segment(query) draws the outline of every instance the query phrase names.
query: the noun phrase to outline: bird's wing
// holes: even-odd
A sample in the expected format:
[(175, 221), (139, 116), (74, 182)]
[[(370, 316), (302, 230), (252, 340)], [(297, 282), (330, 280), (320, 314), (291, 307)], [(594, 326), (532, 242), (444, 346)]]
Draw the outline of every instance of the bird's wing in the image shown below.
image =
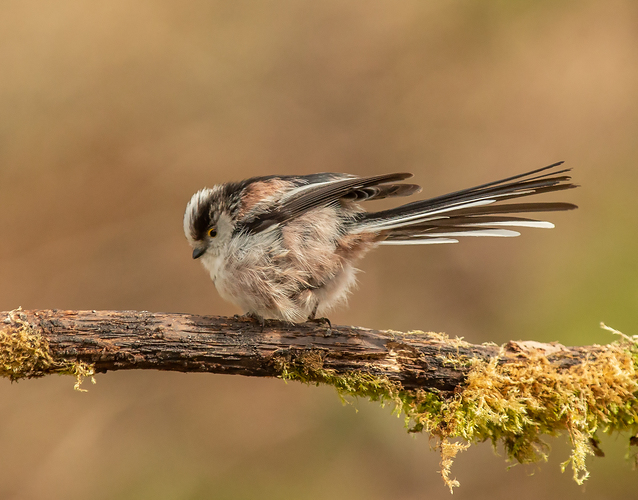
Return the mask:
[[(284, 196), (280, 202), (264, 212), (258, 214), (241, 223), (237, 230), (253, 233), (258, 233), (274, 225), (294, 219), (315, 208), (327, 206), (341, 200), (345, 200), (355, 202), (399, 196), (406, 196), (419, 191), (420, 187), (413, 184), (398, 184), (394, 183), (413, 176), (409, 173), (394, 173), (367, 177), (356, 177), (345, 174), (313, 174), (309, 176), (294, 178), (300, 184)], [(282, 177), (285, 181), (290, 178)]]

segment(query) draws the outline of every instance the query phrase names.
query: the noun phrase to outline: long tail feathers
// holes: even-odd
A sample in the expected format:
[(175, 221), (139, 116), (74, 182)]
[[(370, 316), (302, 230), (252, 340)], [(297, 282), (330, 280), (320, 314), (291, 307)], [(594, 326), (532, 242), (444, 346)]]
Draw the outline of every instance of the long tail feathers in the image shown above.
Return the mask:
[(527, 173), (430, 199), (418, 201), (380, 212), (363, 214), (356, 224), (358, 231), (380, 233), (384, 239), (379, 243), (388, 245), (458, 243), (457, 237), (474, 236), (509, 237), (518, 236), (519, 232), (506, 228), (513, 227), (526, 227), (549, 228), (555, 227), (550, 222), (514, 216), (509, 214), (572, 210), (578, 207), (569, 203), (554, 202), (502, 203), (507, 201), (533, 195), (570, 189), (578, 186), (568, 182), (572, 179), (564, 174), (571, 169), (555, 170), (563, 161)]

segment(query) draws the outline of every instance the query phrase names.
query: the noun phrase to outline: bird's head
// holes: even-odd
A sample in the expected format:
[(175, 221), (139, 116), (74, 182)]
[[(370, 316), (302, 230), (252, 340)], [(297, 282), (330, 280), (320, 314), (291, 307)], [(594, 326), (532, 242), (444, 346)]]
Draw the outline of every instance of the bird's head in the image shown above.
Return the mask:
[(216, 186), (212, 188), (204, 188), (193, 195), (186, 208), (183, 222), (185, 235), (193, 250), (193, 259), (197, 259), (207, 254), (218, 255), (231, 238), (234, 226), (227, 205), (222, 186)]

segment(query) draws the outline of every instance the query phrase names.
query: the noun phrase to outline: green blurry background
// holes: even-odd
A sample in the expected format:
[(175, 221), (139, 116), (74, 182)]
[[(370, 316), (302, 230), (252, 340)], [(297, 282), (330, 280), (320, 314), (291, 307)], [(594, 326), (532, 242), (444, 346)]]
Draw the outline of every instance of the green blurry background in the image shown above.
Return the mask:
[[(629, 334), (638, 334), (638, 199), (638, 3), (631, 0), (581, 1), (275, 1), (155, 0), (91, 2), (78, 0), (4, 1), (0, 6), (0, 308), (126, 309), (217, 314), (242, 312), (221, 301), (205, 272), (192, 259), (182, 231), (182, 212), (191, 194), (203, 186), (260, 174), (341, 171), (364, 175), (408, 170), (429, 197), (566, 160), (581, 188), (552, 198), (578, 203), (579, 211), (552, 215), (556, 230), (527, 230), (519, 239), (466, 241), (457, 245), (377, 249), (361, 263), (360, 286), (347, 307), (332, 314), (332, 322), (380, 328), (436, 330), (474, 342), (528, 339), (578, 344), (611, 342), (612, 336), (598, 327), (600, 320)], [(394, 499), (449, 498), (426, 436), (410, 437), (390, 410), (361, 400), (344, 407), (331, 389), (263, 379), (147, 371), (99, 375), (87, 394), (76, 393), (68, 376), (13, 383), (0, 380), (0, 499)], [(593, 477), (580, 488), (558, 466), (568, 455), (565, 438), (555, 439), (549, 465), (510, 468), (485, 443), (459, 455), (453, 473), (462, 482), (454, 498), (636, 498), (637, 475), (625, 458), (627, 437), (603, 439), (606, 458), (589, 460)]]

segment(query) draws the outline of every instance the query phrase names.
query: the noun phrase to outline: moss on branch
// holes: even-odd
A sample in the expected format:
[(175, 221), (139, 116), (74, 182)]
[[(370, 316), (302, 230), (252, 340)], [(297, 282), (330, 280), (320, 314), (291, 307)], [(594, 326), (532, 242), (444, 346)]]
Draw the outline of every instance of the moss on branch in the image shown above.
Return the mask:
[(510, 342), (500, 347), (490, 344), (477, 346), (439, 334), (382, 332), (354, 327), (321, 327), (313, 324), (291, 325), (267, 322), (266, 329), (248, 319), (125, 311), (9, 311), (0, 327), (0, 375), (13, 381), (55, 373), (75, 376), (77, 390), (83, 378), (111, 370), (142, 368), (270, 376), (307, 383), (332, 385), (342, 398), (359, 397), (393, 406), (396, 413), (403, 416), (409, 432), (427, 432), (437, 440), (443, 480), (451, 489), (459, 484), (449, 472), (455, 455), (472, 444), (489, 440), (495, 447), (503, 445), (508, 459), (523, 463), (546, 460), (549, 449), (542, 436), (566, 434), (573, 448), (562, 468), (570, 466), (579, 485), (588, 477), (586, 460), (589, 455), (601, 455), (597, 433), (627, 432), (630, 444), (638, 445), (638, 339), (617, 333), (620, 340), (604, 346), (569, 347), (535, 342)]
[(16, 381), (21, 379), (41, 377), (53, 373), (73, 376), (77, 379), (73, 389), (80, 391), (85, 391), (81, 387), (82, 382), (85, 377), (90, 377), (94, 384), (94, 369), (92, 365), (81, 361), (58, 360), (53, 358), (49, 346), (48, 340), (36, 331), (19, 308), (11, 312), (5, 321), (6, 326), (0, 330), (0, 376)]
[(464, 386), (448, 398), (435, 391), (406, 390), (386, 377), (359, 371), (342, 374), (321, 367), (321, 353), (303, 352), (296, 356), (289, 353), (274, 359), (283, 379), (334, 386), (341, 396), (362, 397), (385, 404), (392, 403), (397, 413), (405, 416), (405, 422), (410, 432), (425, 431), (438, 439), (438, 449), (441, 454), (441, 474), (450, 491), (460, 483), (450, 477), (450, 468), (456, 454), (472, 444), (489, 440), (495, 448), (501, 443), (509, 459), (523, 464), (546, 460), (549, 448), (542, 439), (543, 435), (567, 434), (573, 450), (561, 467), (571, 466), (574, 479), (579, 485), (588, 478), (586, 459), (588, 455), (603, 455), (598, 446), (597, 432), (626, 432), (634, 437), (638, 431), (638, 345), (635, 339), (625, 337), (619, 341), (602, 347), (577, 364), (564, 368), (550, 362), (544, 349), (523, 345), (524, 351), (517, 361), (496, 357), (488, 361), (480, 359), (449, 359), (450, 363), (470, 363), (471, 367)]

